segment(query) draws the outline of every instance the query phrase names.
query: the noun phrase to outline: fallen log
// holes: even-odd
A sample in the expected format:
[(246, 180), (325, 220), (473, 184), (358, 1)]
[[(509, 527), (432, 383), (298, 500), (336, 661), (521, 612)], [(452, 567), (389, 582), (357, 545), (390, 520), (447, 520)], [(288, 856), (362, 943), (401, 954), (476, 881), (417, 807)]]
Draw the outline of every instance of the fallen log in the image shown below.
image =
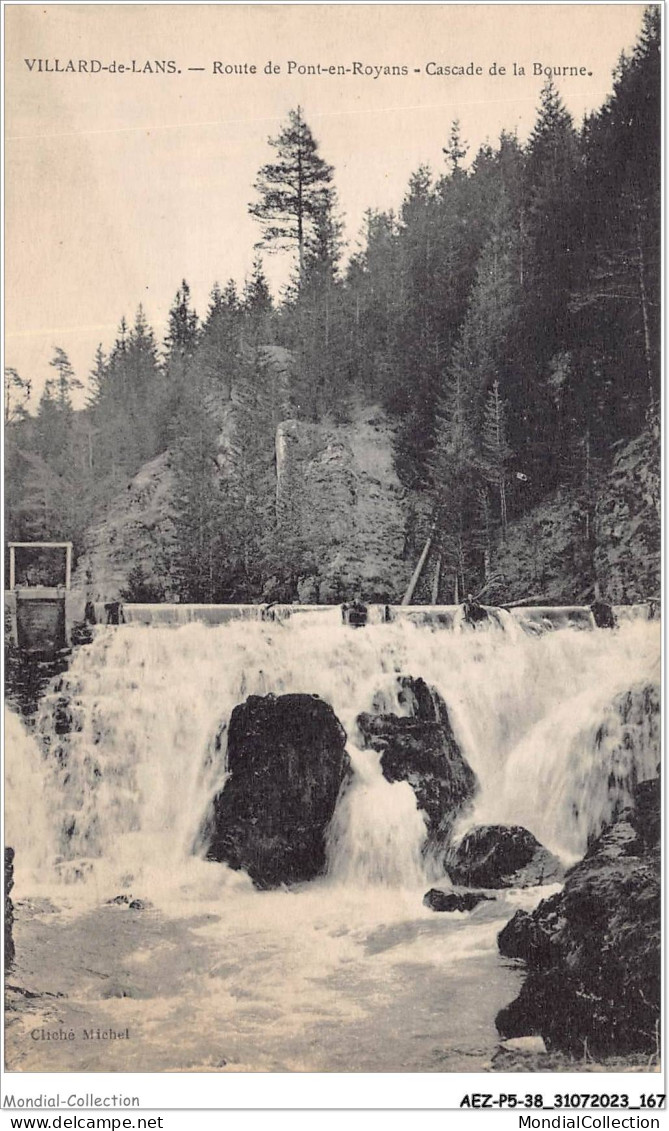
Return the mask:
[(532, 603), (545, 604), (548, 600), (547, 595), (539, 594), (540, 595), (535, 595), (513, 602), (500, 605), (499, 607), (508, 610), (525, 606)]
[(404, 606), (410, 604), (412, 597), (426, 561), (433, 539), (436, 528), (436, 523), (433, 523), (431, 530), (423, 550), (401, 603)]

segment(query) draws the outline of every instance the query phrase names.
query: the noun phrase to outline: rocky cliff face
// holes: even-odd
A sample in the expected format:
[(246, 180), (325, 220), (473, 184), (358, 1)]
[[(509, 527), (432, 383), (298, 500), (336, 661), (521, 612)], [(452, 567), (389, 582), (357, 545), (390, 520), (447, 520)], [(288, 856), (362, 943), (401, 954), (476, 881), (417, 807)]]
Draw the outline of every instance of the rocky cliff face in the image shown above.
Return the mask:
[(606, 582), (605, 594), (610, 601), (620, 604), (643, 600), (661, 593), (661, 558), (660, 517), (661, 489), (659, 447), (659, 424), (656, 420), (637, 438), (619, 449), (614, 459), (606, 489), (598, 500), (596, 515), (596, 547), (594, 553), (595, 570)]
[(358, 593), (367, 601), (400, 601), (413, 567), (405, 555), (405, 534), (407, 514), (406, 493), (397, 476), (393, 460), (393, 432), (384, 414), (378, 409), (361, 410), (352, 422), (339, 425), (311, 425), (294, 420), (281, 423), (277, 432), (277, 514), (279, 522), (288, 527), (296, 538), (308, 545), (318, 565), (317, 573), (304, 579), (297, 596), (305, 603), (333, 603)]
[(638, 438), (617, 446), (610, 468), (593, 483), (588, 500), (584, 487), (560, 490), (509, 524), (506, 539), (497, 544), (492, 556), (491, 573), (501, 575), (499, 584), (490, 590), (489, 600), (507, 602), (535, 594), (547, 603), (559, 604), (592, 599), (594, 581), (599, 580), (602, 597), (614, 604), (641, 602), (660, 593), (660, 461), (659, 432), (656, 424), (650, 424)]
[[(408, 502), (393, 464), (393, 431), (382, 411), (363, 409), (348, 424), (328, 425), (289, 420), (278, 425), (276, 441), (276, 517), (293, 540), (308, 548), (312, 571), (298, 580), (297, 591), (285, 597), (307, 603), (336, 603), (359, 592), (364, 600), (400, 601), (414, 564), (405, 549)], [(102, 519), (90, 528), (73, 580), (74, 588), (87, 591), (94, 600), (109, 601), (122, 597), (132, 570), (141, 567), (147, 591), (154, 593), (153, 599), (177, 600), (170, 574), (171, 510), (174, 479), (169, 451), (146, 463), (111, 503)], [(231, 457), (228, 440), (234, 422), (235, 400), (233, 388), (229, 399), (217, 412), (221, 430), (219, 462), (222, 476)]]

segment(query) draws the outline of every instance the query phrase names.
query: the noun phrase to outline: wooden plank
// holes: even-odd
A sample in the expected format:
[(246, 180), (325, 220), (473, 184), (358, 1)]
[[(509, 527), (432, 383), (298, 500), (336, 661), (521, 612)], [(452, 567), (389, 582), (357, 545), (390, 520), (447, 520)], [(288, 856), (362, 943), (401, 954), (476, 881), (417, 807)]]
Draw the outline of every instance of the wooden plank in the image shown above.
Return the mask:
[(438, 602), (441, 566), (441, 553), (437, 559), (436, 563), (432, 589), (432, 604), (437, 606)]
[(72, 548), (73, 543), (69, 542), (10, 542), (7, 546), (18, 548)]
[(71, 585), (73, 542), (47, 542), (37, 541), (35, 542), (12, 542), (8, 543), (10, 554), (10, 572), (9, 587), (12, 592), (16, 587), (16, 549), (39, 550), (61, 549), (65, 550), (65, 588), (69, 590)]

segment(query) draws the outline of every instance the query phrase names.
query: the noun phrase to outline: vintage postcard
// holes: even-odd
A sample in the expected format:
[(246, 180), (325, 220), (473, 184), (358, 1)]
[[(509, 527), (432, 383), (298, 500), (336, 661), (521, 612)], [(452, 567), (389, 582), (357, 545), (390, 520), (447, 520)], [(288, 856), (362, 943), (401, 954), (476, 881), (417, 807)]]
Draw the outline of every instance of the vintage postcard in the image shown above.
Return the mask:
[(5, 341), (5, 1090), (22, 1097), (22, 1073), (382, 1074), (485, 1074), (492, 1095), (497, 1074), (554, 1073), (551, 1104), (560, 1108), (560, 1073), (592, 1073), (592, 1091), (610, 1090), (607, 1073), (627, 1073), (622, 1107), (659, 1107), (660, 1033), (660, 409), (661, 9), (655, 4), (10, 4), (5, 5), (6, 336)]

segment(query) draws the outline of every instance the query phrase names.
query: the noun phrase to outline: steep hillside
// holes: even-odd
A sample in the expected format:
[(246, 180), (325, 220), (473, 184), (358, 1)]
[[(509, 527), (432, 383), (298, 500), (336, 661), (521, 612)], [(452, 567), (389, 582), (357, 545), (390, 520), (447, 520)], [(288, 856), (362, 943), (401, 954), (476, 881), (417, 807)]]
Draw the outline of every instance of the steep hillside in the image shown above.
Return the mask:
[[(333, 604), (359, 594), (364, 600), (400, 602), (429, 527), (428, 499), (403, 488), (394, 466), (395, 430), (379, 408), (358, 408), (346, 424), (312, 424), (290, 418), (277, 426), (276, 459), (272, 471), (277, 506), (270, 509), (280, 556), (299, 546), (299, 566), (289, 584), (271, 576), (271, 566), (258, 599)], [(657, 595), (660, 583), (658, 435), (651, 427), (638, 438), (618, 448), (609, 469), (593, 487), (588, 508), (582, 490), (559, 490), (526, 514), (510, 522), (504, 540), (499, 539), (491, 556), (490, 571), (498, 579), (485, 595), (489, 601), (502, 603), (534, 597), (555, 604), (590, 601), (597, 581), (603, 597), (615, 603), (629, 603)], [(171, 570), (174, 471), (169, 451), (146, 463), (87, 534), (85, 552), (78, 564), (73, 584), (101, 601), (122, 596), (132, 571), (140, 567), (145, 590), (156, 599), (179, 600)], [(228, 400), (212, 409), (220, 431), (217, 462), (222, 479), (234, 473), (235, 446), (231, 444), (238, 407), (234, 387)], [(434, 552), (428, 560), (414, 602), (432, 601)], [(438, 600), (451, 603), (454, 595), (444, 574)]]
[(560, 604), (593, 599), (595, 580), (599, 583), (602, 597), (616, 604), (639, 602), (659, 594), (661, 577), (660, 542), (660, 485), (659, 429), (654, 423), (637, 438), (617, 449), (611, 467), (592, 488), (590, 508), (586, 508), (582, 492), (564, 491), (552, 495), (522, 517), (509, 524), (506, 539), (498, 543), (490, 566), (493, 573), (501, 575), (499, 583), (490, 591), (492, 599), (506, 602), (536, 595), (550, 603)]

